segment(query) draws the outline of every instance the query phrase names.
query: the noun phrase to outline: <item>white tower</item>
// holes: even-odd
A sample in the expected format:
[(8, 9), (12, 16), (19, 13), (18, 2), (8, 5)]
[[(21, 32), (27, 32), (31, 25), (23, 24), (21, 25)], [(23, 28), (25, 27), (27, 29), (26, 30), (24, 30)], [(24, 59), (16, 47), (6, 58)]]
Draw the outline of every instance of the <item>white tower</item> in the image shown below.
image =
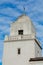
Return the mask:
[(29, 65), (30, 64), (29, 61), (30, 58), (41, 57), (41, 49), (42, 49), (39, 42), (38, 42), (36, 38), (36, 34), (35, 29), (31, 21), (28, 16), (24, 15), (20, 16), (14, 23), (11, 23), (10, 34), (10, 35), (5, 37), (4, 44), (3, 58), (2, 65)]

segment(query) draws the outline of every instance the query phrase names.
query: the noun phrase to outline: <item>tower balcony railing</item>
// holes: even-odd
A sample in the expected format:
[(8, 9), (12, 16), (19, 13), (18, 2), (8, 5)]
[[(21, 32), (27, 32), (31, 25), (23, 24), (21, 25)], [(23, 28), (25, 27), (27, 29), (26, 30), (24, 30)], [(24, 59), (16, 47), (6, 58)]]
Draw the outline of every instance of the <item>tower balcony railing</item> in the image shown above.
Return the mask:
[(35, 35), (31, 34), (27, 35), (23, 35), (11, 36), (7, 36), (5, 37), (5, 41), (16, 40), (22, 40), (31, 39), (35, 39)]

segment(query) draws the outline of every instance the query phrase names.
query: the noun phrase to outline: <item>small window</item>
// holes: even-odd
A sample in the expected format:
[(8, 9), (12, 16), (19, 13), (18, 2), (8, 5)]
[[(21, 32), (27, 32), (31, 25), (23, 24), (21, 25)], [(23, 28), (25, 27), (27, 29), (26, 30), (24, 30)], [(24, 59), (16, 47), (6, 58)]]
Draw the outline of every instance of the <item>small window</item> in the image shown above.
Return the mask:
[(18, 30), (18, 34), (21, 35), (23, 35), (23, 30)]
[(20, 48), (18, 48), (18, 54), (20, 54)]

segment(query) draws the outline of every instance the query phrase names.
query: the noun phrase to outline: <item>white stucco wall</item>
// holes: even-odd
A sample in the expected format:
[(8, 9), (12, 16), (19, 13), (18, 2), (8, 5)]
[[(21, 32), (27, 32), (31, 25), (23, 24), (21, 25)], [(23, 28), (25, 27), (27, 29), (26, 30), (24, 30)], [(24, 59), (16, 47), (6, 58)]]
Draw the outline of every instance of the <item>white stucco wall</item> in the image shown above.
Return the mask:
[(40, 48), (36, 42), (35, 43), (35, 57), (41, 57), (43, 55), (41, 53), (42, 49), (40, 49)]
[(25, 35), (26, 34), (31, 34), (31, 28), (30, 24), (26, 22), (27, 23), (23, 22), (21, 22), (17, 23), (17, 22), (13, 25), (12, 26), (13, 31), (12, 29), (10, 33), (11, 36), (16, 35), (18, 35), (18, 30), (23, 30), (23, 34)]
[[(34, 45), (34, 40), (28, 40), (26, 41), (18, 41), (10, 42), (6, 42), (5, 41), (4, 46), (3, 59), (2, 65), (29, 65), (29, 60), (31, 57), (35, 57), (35, 53), (33, 52), (35, 52)], [(18, 55), (17, 51), (18, 53), (17, 49), (20, 48), (21, 48), (21, 53), (22, 54)]]

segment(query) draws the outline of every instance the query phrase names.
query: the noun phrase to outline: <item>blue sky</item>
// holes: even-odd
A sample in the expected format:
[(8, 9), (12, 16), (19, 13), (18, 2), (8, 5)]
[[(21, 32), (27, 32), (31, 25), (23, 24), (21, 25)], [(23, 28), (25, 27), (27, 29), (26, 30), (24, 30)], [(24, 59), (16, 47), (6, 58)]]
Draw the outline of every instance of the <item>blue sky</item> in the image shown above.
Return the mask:
[[(10, 28), (10, 23), (15, 21), (21, 14), (22, 16), (24, 9), (23, 11), (23, 7), (25, 7), (25, 11), (27, 15), (31, 18), (32, 21), (35, 26), (36, 30), (36, 35), (40, 42), (41, 42), (42, 48), (43, 46), (43, 0), (0, 0), (0, 63), (2, 60), (3, 50), (3, 46), (4, 44), (3, 43), (5, 35), (9, 35), (10, 31), (9, 32)], [(42, 56), (43, 54), (43, 49), (42, 51)]]

